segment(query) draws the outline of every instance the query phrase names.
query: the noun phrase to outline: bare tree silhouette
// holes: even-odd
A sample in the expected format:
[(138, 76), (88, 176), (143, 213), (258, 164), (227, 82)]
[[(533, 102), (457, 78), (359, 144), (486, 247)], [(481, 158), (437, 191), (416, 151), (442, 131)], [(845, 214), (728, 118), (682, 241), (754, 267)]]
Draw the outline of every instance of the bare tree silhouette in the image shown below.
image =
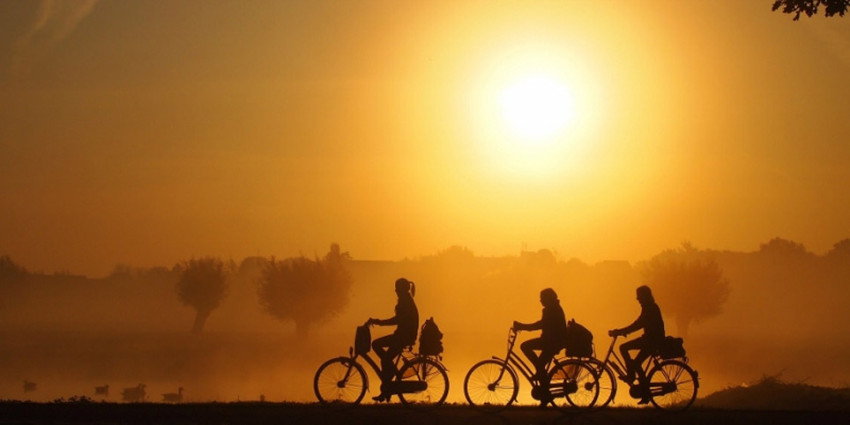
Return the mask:
[(328, 253), (323, 259), (310, 260), (302, 256), (278, 261), (272, 258), (263, 271), (258, 288), (259, 302), (264, 310), (280, 321), (294, 320), (296, 327), (296, 332), (302, 336), (307, 334), (311, 326), (333, 316), (348, 304), (350, 287), (352, 282), (346, 263), (351, 258), (348, 254), (340, 251), (339, 245), (332, 244)]
[(185, 305), (196, 309), (196, 316), (191, 331), (196, 334), (201, 333), (210, 313), (219, 306), (226, 296), (228, 291), (227, 280), (230, 267), (221, 259), (209, 257), (194, 259), (184, 262), (181, 266), (182, 272), (176, 286), (176, 290), (179, 300)]
[(727, 301), (731, 290), (729, 281), (725, 278), (719, 265), (710, 255), (701, 252), (686, 242), (679, 250), (666, 250), (639, 266), (644, 283), (652, 288), (664, 312), (674, 317), (680, 335), (686, 336), (692, 323), (696, 323), (721, 313), (723, 304)]
[(773, 11), (779, 10), (783, 13), (795, 15), (793, 20), (798, 21), (802, 13), (809, 17), (817, 14), (820, 6), (824, 6), (826, 17), (830, 17), (835, 15), (844, 16), (850, 4), (850, 0), (775, 0), (772, 6)]

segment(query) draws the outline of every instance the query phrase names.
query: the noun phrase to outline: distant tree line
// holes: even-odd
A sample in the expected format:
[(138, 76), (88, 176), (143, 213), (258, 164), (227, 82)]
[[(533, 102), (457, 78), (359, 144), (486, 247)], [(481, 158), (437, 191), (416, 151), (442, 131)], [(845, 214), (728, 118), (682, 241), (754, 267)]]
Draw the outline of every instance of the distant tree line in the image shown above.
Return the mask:
[[(600, 294), (619, 294), (640, 284), (651, 285), (665, 314), (681, 335), (687, 334), (693, 326), (724, 313), (732, 296), (747, 303), (756, 302), (767, 293), (773, 294), (770, 304), (758, 308), (786, 309), (801, 297), (830, 307), (842, 303), (841, 286), (850, 276), (850, 238), (839, 241), (824, 255), (812, 254), (802, 244), (775, 237), (750, 254), (698, 249), (687, 243), (677, 248), (666, 250), (634, 266), (626, 262), (609, 261), (590, 266), (576, 259), (562, 260), (551, 250), (525, 251), (518, 256), (478, 257), (467, 248), (455, 246), (430, 256), (379, 265), (380, 272), (371, 274), (368, 279), (384, 279), (391, 275), (412, 275), (439, 290), (422, 292), (423, 302), (433, 311), (443, 311), (457, 317), (460, 326), (485, 325), (500, 317), (466, 317), (458, 312), (468, 300), (475, 299), (478, 304), (492, 305), (497, 312), (516, 308), (514, 295), (519, 291), (555, 285), (563, 298), (570, 300), (570, 314), (576, 317), (598, 317), (600, 308), (610, 310), (610, 315), (627, 314), (633, 300), (626, 296), (601, 301)], [(191, 332), (200, 333), (211, 315), (222, 306), (234, 281), (253, 283), (258, 308), (272, 318), (295, 325), (296, 331), (302, 335), (341, 313), (349, 305), (355, 276), (363, 277), (363, 266), (371, 262), (356, 262), (334, 243), (325, 255), (310, 258), (303, 256), (282, 259), (258, 257), (245, 258), (240, 264), (211, 257), (186, 260), (171, 268), (135, 269), (121, 265), (98, 285), (121, 280), (123, 285), (139, 285), (148, 282), (169, 282), (179, 302), (195, 311)], [(67, 285), (71, 276), (33, 273), (4, 255), (0, 257), (0, 313), (44, 300), (45, 294), (70, 294), (71, 288), (83, 288), (87, 283), (84, 278), (74, 278), (75, 285)], [(444, 293), (450, 287), (451, 297)]]

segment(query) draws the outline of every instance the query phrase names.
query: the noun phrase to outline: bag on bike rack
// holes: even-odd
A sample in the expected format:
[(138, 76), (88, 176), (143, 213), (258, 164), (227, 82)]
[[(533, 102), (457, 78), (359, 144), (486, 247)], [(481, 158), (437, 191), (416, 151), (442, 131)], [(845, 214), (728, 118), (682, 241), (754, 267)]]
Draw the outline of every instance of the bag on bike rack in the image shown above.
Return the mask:
[(443, 335), (434, 321), (432, 317), (425, 321), (420, 331), (419, 352), (422, 355), (438, 355), (443, 352), (443, 348), (442, 339)]
[(677, 337), (667, 336), (658, 351), (660, 356), (664, 359), (668, 359), (685, 357), (686, 353), (683, 344), (683, 338)]
[(371, 339), (370, 328), (366, 325), (358, 326), (356, 330), (354, 348), (355, 354), (359, 355), (363, 355), (369, 352), (371, 348)]
[(571, 319), (567, 324), (565, 340), (566, 355), (572, 357), (589, 357), (593, 355), (593, 335), (587, 328)]

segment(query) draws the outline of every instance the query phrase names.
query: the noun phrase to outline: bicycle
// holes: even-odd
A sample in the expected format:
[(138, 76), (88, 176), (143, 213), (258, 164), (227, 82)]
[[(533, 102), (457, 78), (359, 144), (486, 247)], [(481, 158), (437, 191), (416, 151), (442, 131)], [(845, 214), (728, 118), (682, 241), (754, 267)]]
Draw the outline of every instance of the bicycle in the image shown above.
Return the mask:
[(534, 399), (547, 401), (560, 409), (577, 408), (586, 408), (592, 406), (598, 395), (598, 388), (594, 371), (583, 362), (576, 359), (552, 359), (547, 365), (549, 386), (541, 385), (534, 377), (535, 373), (532, 367), (513, 351), (518, 331), (511, 326), (508, 335), (508, 345), (506, 358), (493, 357), (479, 362), (471, 367), (464, 380), (464, 392), (466, 399), (473, 407), (485, 409), (503, 409), (515, 402), (518, 394), (519, 387), (518, 370), (532, 386), (531, 394)]
[[(368, 353), (372, 341), (367, 335), (366, 339), (355, 337), (355, 346), (349, 348), (349, 355), (333, 358), (320, 365), (314, 377), (313, 387), (315, 395), (322, 404), (356, 405), (360, 403), (369, 387), (369, 381), (365, 370), (359, 359), (364, 360), (377, 376), (381, 377), (381, 367)], [(398, 396), (403, 404), (416, 404), (424, 406), (438, 406), (445, 402), (449, 389), (447, 370), (440, 360), (438, 356), (428, 356), (413, 352), (412, 346), (406, 346), (394, 360), (397, 371), (388, 391)]]
[(582, 358), (578, 359), (593, 369), (596, 376), (599, 389), (598, 407), (605, 407), (613, 401), (617, 391), (618, 379), (626, 383), (629, 387), (629, 393), (632, 398), (639, 399), (648, 393), (651, 403), (658, 408), (665, 410), (678, 411), (687, 409), (695, 400), (699, 386), (698, 373), (689, 366), (687, 357), (668, 359), (662, 358), (656, 351), (642, 364), (642, 371), (646, 379), (645, 383), (627, 381), (627, 367), (625, 361), (615, 352), (614, 348), (619, 335), (614, 335), (603, 361), (593, 357)]

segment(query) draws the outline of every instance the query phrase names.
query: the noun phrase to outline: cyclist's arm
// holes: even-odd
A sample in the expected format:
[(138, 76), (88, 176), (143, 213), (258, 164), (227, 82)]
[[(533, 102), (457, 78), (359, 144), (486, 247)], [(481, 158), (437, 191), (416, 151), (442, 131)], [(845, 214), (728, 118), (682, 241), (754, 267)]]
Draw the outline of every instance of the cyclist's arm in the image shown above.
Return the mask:
[(536, 322), (527, 324), (516, 321), (514, 321), (514, 327), (516, 330), (529, 331), (538, 330), (542, 329), (542, 320)]
[(386, 319), (382, 319), (370, 318), (369, 320), (369, 324), (383, 326), (397, 325), (398, 323), (398, 316), (393, 316), (393, 317)]
[(623, 328), (616, 330), (618, 334), (627, 335), (641, 329), (645, 327), (645, 323), (644, 313), (642, 312), (640, 316), (631, 324)]

